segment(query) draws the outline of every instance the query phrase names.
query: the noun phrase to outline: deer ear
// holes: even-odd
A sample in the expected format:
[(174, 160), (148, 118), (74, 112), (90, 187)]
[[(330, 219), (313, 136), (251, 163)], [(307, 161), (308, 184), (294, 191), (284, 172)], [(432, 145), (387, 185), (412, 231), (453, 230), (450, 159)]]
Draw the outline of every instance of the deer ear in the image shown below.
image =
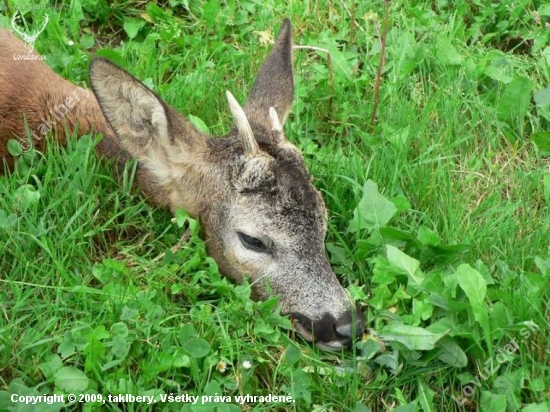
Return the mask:
[(281, 28), (277, 39), (271, 52), (263, 64), (258, 74), (255, 82), (244, 109), (247, 117), (251, 124), (257, 124), (264, 127), (267, 130), (272, 130), (273, 124), (270, 115), (270, 107), (274, 108), (282, 124), (284, 124), (290, 110), (292, 104), (294, 93), (294, 85), (292, 65), (292, 47), (291, 24), (289, 19), (285, 19)]
[(186, 118), (169, 107), (153, 92), (128, 73), (114, 64), (103, 58), (94, 58), (90, 67), (90, 77), (93, 90), (104, 115), (118, 137), (120, 145), (134, 157), (140, 160), (148, 160), (153, 163), (161, 162), (163, 167), (170, 163), (178, 162), (178, 157), (186, 157), (196, 152), (202, 152), (206, 144), (208, 137), (195, 129)]
[(140, 82), (122, 69), (107, 60), (100, 58), (94, 58), (90, 67), (91, 85), (104, 115), (117, 135), (121, 146), (138, 159), (148, 157), (149, 152), (156, 143), (162, 144), (169, 140), (168, 128), (169, 124), (164, 105), (157, 96)]

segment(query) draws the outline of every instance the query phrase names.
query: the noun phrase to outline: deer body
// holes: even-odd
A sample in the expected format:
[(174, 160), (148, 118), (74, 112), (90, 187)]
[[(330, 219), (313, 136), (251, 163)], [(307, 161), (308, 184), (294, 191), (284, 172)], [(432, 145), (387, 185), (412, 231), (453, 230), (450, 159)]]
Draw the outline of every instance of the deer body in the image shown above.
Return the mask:
[(106, 60), (97, 58), (92, 61), (90, 72), (93, 94), (70, 83), (54, 73), (40, 60), (14, 60), (12, 55), (24, 49), (24, 44), (5, 31), (0, 30), (0, 155), (12, 163), (6, 147), (9, 138), (26, 136), (25, 118), (38, 148), (43, 148), (45, 137), (37, 141), (36, 130), (41, 131), (52, 107), (73, 104), (51, 131), (56, 139), (64, 144), (65, 129), (83, 134), (95, 131), (103, 133), (104, 137), (97, 147), (99, 153), (108, 157), (119, 157), (121, 165), (130, 158), (138, 159), (138, 185), (153, 202), (171, 209), (182, 208), (201, 219), (210, 255), (216, 260), (222, 273), (238, 281), (250, 275), (255, 297), (268, 297), (268, 285), (279, 296), (282, 312), (294, 316), (296, 330), (306, 339), (326, 349), (341, 349), (363, 330), (363, 316), (356, 311), (332, 270), (325, 255), (326, 211), (321, 195), (314, 187), (299, 150), (285, 138), (282, 126), (290, 110), (294, 91), (292, 67), (290, 22), (285, 20), (273, 49), (261, 68), (246, 104), (243, 109), (228, 91), (228, 101), (237, 126), (226, 136), (213, 138), (199, 131), (184, 117), (129, 74)]
[[(26, 119), (29, 131), (34, 134), (33, 143), (37, 149), (43, 150), (49, 131), (61, 144), (65, 143), (65, 128), (72, 132), (76, 131), (77, 124), (79, 133), (88, 134), (94, 131), (103, 133), (105, 137), (99, 145), (98, 151), (112, 157), (120, 150), (114, 137), (115, 135), (105, 119), (93, 93), (75, 85), (53, 72), (45, 63), (39, 60), (39, 55), (34, 52), (27, 54), (26, 45), (5, 29), (0, 30), (0, 156), (7, 160), (9, 167), (13, 166), (13, 159), (7, 151), (7, 140), (18, 137), (24, 139), (27, 134), (25, 124)], [(62, 117), (52, 109), (66, 104), (70, 97), (75, 103), (67, 113)], [(16, 60), (13, 56), (20, 56), (26, 54), (35, 60)], [(0, 171), (3, 171), (3, 162), (0, 162)], [(57, 122), (56, 117), (62, 120)]]

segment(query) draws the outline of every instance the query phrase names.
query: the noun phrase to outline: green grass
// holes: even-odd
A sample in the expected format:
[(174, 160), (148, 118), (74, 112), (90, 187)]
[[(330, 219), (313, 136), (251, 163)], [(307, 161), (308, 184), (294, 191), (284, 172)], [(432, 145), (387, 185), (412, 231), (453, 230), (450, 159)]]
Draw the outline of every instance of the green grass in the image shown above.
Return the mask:
[[(309, 49), (295, 51), (296, 100), (285, 129), (290, 140), (300, 147), (330, 210), (327, 248), (333, 267), (367, 316), (368, 325), (385, 341), (385, 349), (366, 337), (345, 353), (324, 353), (294, 337), (289, 320), (277, 314), (275, 300), (252, 302), (248, 285), (235, 285), (219, 275), (215, 263), (207, 257), (198, 224), (180, 212), (174, 222), (166, 211), (152, 208), (132, 187), (133, 167), (118, 177), (114, 166), (95, 157), (93, 138), (70, 139), (66, 149), (51, 144), (45, 153), (30, 152), (19, 157), (17, 169), (0, 180), (0, 410), (24, 410), (10, 401), (11, 394), (125, 394), (157, 396), (155, 405), (108, 402), (69, 406), (68, 410), (152, 410), (441, 411), (548, 411), (550, 407), (549, 326), (550, 274), (549, 220), (550, 60), (550, 9), (541, 2), (393, 2), (389, 10), (389, 29), (376, 126), (371, 130), (375, 76), (381, 56), (376, 26), (384, 14), (384, 2), (228, 2), (219, 8), (217, 1), (113, 2), (81, 0), (63, 4), (61, 9), (25, 13), (30, 28), (39, 26), (45, 11), (51, 19), (35, 45), (55, 70), (75, 82), (86, 81), (90, 55), (96, 53), (123, 65), (180, 111), (204, 121), (212, 134), (222, 134), (232, 126), (225, 96), (227, 88), (243, 101), (269, 48), (263, 37), (273, 37), (285, 15), (292, 19), (296, 44), (328, 48), (331, 56)], [(231, 402), (188, 404), (162, 401), (161, 395), (231, 396)], [(245, 395), (290, 395), (294, 402), (238, 404), (234, 397)], [(171, 250), (187, 226), (190, 237), (175, 254)], [(0, 26), (9, 27), (14, 8), (0, 13)], [(29, 2), (8, 0), (4, 5), (15, 6)]]

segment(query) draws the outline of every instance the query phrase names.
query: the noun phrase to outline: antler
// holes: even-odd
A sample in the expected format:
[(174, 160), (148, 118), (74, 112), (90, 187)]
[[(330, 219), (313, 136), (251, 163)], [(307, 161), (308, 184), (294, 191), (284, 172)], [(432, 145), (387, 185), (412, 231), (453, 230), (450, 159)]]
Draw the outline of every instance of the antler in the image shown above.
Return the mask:
[(29, 44), (33, 48), (35, 42), (39, 34), (44, 30), (46, 26), (49, 21), (49, 17), (46, 13), (45, 15), (45, 20), (43, 26), (38, 30), (31, 35), (29, 35), (24, 32), (20, 31), (17, 27), (16, 18), (19, 12), (20, 15), (20, 11), (19, 10), (14, 13), (14, 14), (11, 21), (12, 25), (12, 28), (22, 37), (25, 42)]
[(45, 20), (43, 25), (36, 33), (31, 36), (32, 41), (34, 42), (37, 38), (40, 33), (44, 30), (46, 26), (49, 21), (49, 17), (46, 13), (45, 16)]
[(283, 129), (283, 127), (279, 120), (278, 115), (276, 111), (273, 107), (269, 107), (269, 115), (272, 125), (272, 131), (273, 131), (277, 133), (282, 133)]
[(283, 131), (283, 127), (278, 117), (277, 112), (274, 107), (269, 107), (269, 117), (271, 124), (271, 131), (273, 132), (272, 137), (274, 143), (281, 144), (288, 143), (285, 136)]
[(20, 10), (16, 11), (12, 17), (11, 25), (12, 25), (13, 30), (19, 34), (19, 35), (25, 39), (27, 38), (27, 37), (26, 33), (22, 32), (19, 29), (18, 31), (16, 20), (16, 19), (18, 15), (19, 11)]
[(232, 94), (228, 91), (226, 91), (226, 96), (238, 130), (243, 144), (245, 156), (251, 158), (255, 157), (259, 149), (258, 143), (256, 141), (252, 130), (248, 120), (244, 111)]

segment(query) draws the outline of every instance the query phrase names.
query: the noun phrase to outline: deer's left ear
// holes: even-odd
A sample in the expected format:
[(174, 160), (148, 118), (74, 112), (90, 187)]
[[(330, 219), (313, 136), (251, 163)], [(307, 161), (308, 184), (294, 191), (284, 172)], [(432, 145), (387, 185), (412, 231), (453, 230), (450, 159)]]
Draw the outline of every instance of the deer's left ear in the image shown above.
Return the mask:
[(201, 159), (206, 152), (209, 136), (199, 131), (182, 115), (164, 103), (158, 96), (127, 72), (105, 59), (95, 57), (90, 68), (90, 77), (93, 90), (104, 115), (117, 136), (120, 146), (132, 156), (142, 162), (162, 182), (178, 176), (179, 166), (190, 158)]
[(92, 87), (104, 115), (115, 132), (122, 147), (137, 159), (152, 158), (156, 156), (158, 152), (171, 153), (171, 149), (177, 149), (189, 155), (203, 151), (209, 137), (196, 129), (187, 119), (164, 103), (157, 95), (128, 73), (114, 64), (103, 58), (94, 58), (90, 67), (90, 76)]
[(289, 19), (285, 19), (281, 28), (277, 39), (271, 52), (263, 64), (257, 76), (255, 83), (244, 108), (247, 117), (251, 124), (258, 124), (268, 130), (273, 129), (273, 123), (269, 115), (270, 107), (274, 108), (281, 123), (284, 123), (290, 111), (294, 94), (294, 85), (292, 63), (292, 45), (291, 24)]

